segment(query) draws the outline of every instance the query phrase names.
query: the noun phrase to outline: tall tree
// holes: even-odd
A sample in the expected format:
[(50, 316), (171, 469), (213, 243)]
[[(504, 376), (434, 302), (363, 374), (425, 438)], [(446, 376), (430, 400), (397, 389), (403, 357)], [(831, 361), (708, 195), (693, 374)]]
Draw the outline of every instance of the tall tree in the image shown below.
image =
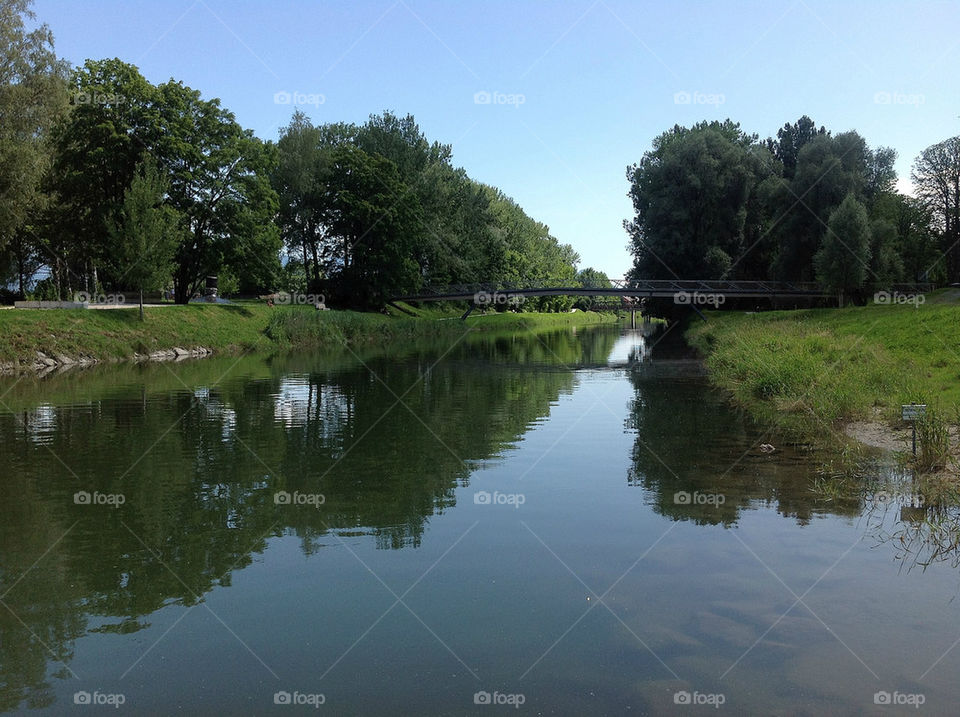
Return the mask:
[(62, 258), (90, 284), (115, 285), (119, 278), (109, 272), (108, 227), (115, 225), (127, 189), (144, 152), (152, 155), (169, 178), (168, 203), (182, 214), (190, 235), (178, 247), (174, 280), (176, 301), (184, 304), (201, 286), (205, 276), (226, 268), (239, 279), (242, 290), (271, 286), (279, 272), (279, 234), (272, 220), (277, 210), (276, 196), (267, 179), (276, 151), (242, 128), (218, 100), (203, 100), (198, 92), (172, 80), (156, 88), (144, 79), (135, 66), (117, 60), (89, 61), (75, 73), (73, 83), (78, 104), (56, 131), (57, 159), (50, 180), (59, 197), (51, 239), (55, 255)]
[(332, 172), (338, 177), (337, 191), (329, 197), (327, 226), (331, 235), (339, 239), (343, 248), (343, 260), (336, 277), (334, 288), (338, 299), (353, 306), (378, 309), (392, 296), (414, 292), (420, 287), (421, 279), (418, 268), (412, 257), (416, 233), (410, 230), (418, 223), (416, 197), (405, 193), (394, 164), (381, 156), (372, 155), (350, 144), (337, 148), (332, 158)]
[(813, 259), (817, 281), (825, 288), (837, 292), (842, 306), (845, 294), (863, 287), (869, 271), (871, 233), (866, 210), (851, 191), (836, 210), (831, 213), (821, 244)]
[(719, 278), (727, 275), (750, 245), (746, 243), (750, 201), (759, 181), (771, 172), (770, 163), (763, 160), (754, 136), (745, 135), (735, 122), (702, 122), (690, 129), (676, 127), (658, 137), (639, 163), (626, 168), (635, 214), (634, 220), (625, 223), (634, 259), (631, 275), (640, 278)]
[(72, 110), (53, 130), (55, 157), (47, 184), (56, 197), (51, 209), (45, 243), (48, 254), (54, 258), (52, 272), (61, 295), (79, 289), (97, 291), (99, 284), (112, 288), (115, 277), (110, 275), (111, 251), (108, 229), (115, 225), (124, 196), (144, 152), (151, 149), (152, 138), (158, 134), (155, 89), (133, 66), (116, 59), (87, 62), (73, 73), (71, 80)]
[(947, 274), (951, 282), (960, 281), (960, 137), (953, 137), (926, 148), (915, 161), (911, 175), (918, 197), (929, 212), (941, 239), (941, 247), (946, 259)]
[(35, 19), (30, 0), (6, 0), (0, 4), (0, 259), (13, 268), (22, 294), (30, 274), (35, 225), (46, 201), (40, 182), (51, 161), (50, 128), (67, 110), (67, 87), (68, 65), (55, 56), (52, 34), (46, 24), (28, 32), (26, 22)]
[(328, 195), (332, 152), (341, 144), (351, 141), (357, 129), (349, 124), (330, 124), (314, 126), (303, 112), (297, 111), (282, 132), (277, 145), (278, 161), (271, 175), (271, 184), (278, 195), (279, 211), (276, 220), (288, 252), (293, 257), (299, 256), (307, 283), (316, 286), (327, 276), (330, 266), (335, 260), (337, 247), (329, 238), (325, 224), (325, 200)]
[(804, 146), (799, 152), (794, 176), (778, 188), (772, 210), (780, 219), (773, 232), (778, 248), (772, 272), (777, 279), (811, 281), (815, 273), (812, 261), (830, 216), (851, 192), (861, 204), (865, 198), (864, 190), (867, 184), (867, 166), (870, 153), (865, 141), (857, 132), (847, 132), (835, 136), (819, 135)]
[(829, 132), (822, 126), (818, 129), (814, 121), (806, 114), (793, 123), (788, 123), (778, 130), (776, 140), (768, 138), (766, 142), (767, 147), (780, 162), (783, 169), (783, 176), (790, 180), (793, 176), (796, 170), (801, 149), (808, 143), (818, 136), (828, 136)]
[(174, 281), (176, 302), (184, 303), (201, 288), (205, 276), (226, 267), (239, 277), (241, 291), (262, 288), (275, 283), (279, 274), (280, 234), (272, 221), (277, 211), (277, 197), (269, 182), (269, 175), (276, 162), (275, 148), (266, 145), (237, 123), (232, 113), (222, 108), (218, 99), (204, 100), (197, 91), (172, 80), (157, 88), (157, 133), (154, 152), (170, 172), (169, 203), (184, 216), (190, 235), (178, 248)]
[(147, 158), (139, 167), (125, 195), (117, 223), (111, 228), (110, 235), (112, 240), (115, 269), (119, 282), (138, 291), (140, 320), (144, 321), (143, 296), (145, 291), (162, 288), (172, 275), (174, 254), (179, 243), (182, 232), (181, 218), (175, 210), (163, 203), (167, 185), (153, 161)]

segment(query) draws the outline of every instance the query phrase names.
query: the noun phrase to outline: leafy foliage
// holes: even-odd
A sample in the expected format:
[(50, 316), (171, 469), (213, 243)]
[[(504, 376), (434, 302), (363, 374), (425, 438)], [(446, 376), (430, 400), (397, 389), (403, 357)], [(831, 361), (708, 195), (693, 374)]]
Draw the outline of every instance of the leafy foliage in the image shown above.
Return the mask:
[[(471, 180), (462, 169), (453, 167), (451, 146), (428, 141), (410, 114), (402, 118), (389, 112), (372, 116), (361, 126), (333, 124), (314, 127), (302, 113), (296, 113), (278, 141), (279, 160), (270, 179), (282, 202), (278, 220), (289, 262), (298, 262), (307, 281), (341, 305), (370, 309), (381, 307), (390, 296), (416, 292), (423, 284), (462, 284), (482, 281), (503, 283), (530, 281), (551, 285), (570, 285), (574, 280), (578, 255), (549, 234), (549, 228), (527, 216), (515, 202), (498, 190)], [(553, 297), (527, 302), (527, 310), (564, 310), (573, 303), (567, 297)]]
[[(888, 148), (871, 149), (856, 131), (834, 135), (805, 115), (762, 142), (732, 122), (702, 122), (689, 129), (677, 126), (658, 137), (639, 163), (626, 168), (636, 217), (625, 223), (635, 263), (630, 275), (637, 278), (665, 278), (817, 280), (833, 289), (859, 290), (890, 285), (918, 272), (931, 253), (920, 210), (894, 191), (896, 151)], [(866, 227), (849, 240), (831, 231), (828, 223), (848, 197), (865, 211)], [(863, 277), (851, 268), (860, 265), (866, 270)]]

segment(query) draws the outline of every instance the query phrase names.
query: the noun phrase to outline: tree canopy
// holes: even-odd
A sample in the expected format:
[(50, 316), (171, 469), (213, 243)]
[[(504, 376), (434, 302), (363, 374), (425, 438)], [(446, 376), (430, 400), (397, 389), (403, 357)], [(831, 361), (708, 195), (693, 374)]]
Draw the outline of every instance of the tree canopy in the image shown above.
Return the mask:
[[(805, 115), (779, 129), (776, 137), (760, 141), (732, 122), (702, 122), (690, 128), (676, 126), (659, 136), (640, 162), (626, 168), (635, 215), (626, 225), (634, 261), (630, 276), (639, 278), (816, 280), (832, 290), (852, 292), (932, 275), (918, 269), (931, 254), (931, 243), (922, 214), (924, 208), (936, 215), (929, 202), (918, 204), (896, 192), (895, 151), (885, 147), (871, 148), (856, 131), (833, 134)], [(930, 195), (938, 196), (933, 181)]]

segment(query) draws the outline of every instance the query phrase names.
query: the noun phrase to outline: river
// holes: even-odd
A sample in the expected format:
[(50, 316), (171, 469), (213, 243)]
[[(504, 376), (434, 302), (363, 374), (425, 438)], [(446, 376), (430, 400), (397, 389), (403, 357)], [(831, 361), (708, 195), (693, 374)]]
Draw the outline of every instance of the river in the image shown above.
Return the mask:
[(708, 385), (702, 367), (672, 342), (611, 326), (500, 336), (471, 333), (459, 339), (328, 356), (228, 357), (161, 365), (122, 365), (0, 381), (0, 712), (32, 714), (494, 714), (712, 714), (714, 709), (754, 714), (829, 714), (954, 713), (960, 698), (960, 578), (944, 522), (937, 531), (910, 505), (909, 482), (887, 456), (867, 454), (874, 473), (854, 489), (826, 490), (816, 471), (824, 457), (805, 444), (754, 422)]

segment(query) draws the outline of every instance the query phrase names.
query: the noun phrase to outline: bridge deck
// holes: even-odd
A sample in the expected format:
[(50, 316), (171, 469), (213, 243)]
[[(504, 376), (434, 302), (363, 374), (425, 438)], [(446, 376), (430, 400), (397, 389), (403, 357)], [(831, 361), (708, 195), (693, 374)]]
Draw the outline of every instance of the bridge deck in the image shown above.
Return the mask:
[[(394, 301), (424, 301), (465, 300), (480, 303), (492, 303), (489, 299), (501, 297), (578, 296), (658, 298), (676, 298), (678, 294), (708, 294), (730, 298), (830, 298), (836, 295), (811, 282), (676, 280), (611, 280), (610, 286), (596, 287), (582, 286), (550, 287), (523, 285), (501, 285), (483, 284), (429, 287), (416, 294), (394, 297)], [(891, 286), (890, 291), (925, 292), (935, 288), (930, 284), (910, 284)]]

